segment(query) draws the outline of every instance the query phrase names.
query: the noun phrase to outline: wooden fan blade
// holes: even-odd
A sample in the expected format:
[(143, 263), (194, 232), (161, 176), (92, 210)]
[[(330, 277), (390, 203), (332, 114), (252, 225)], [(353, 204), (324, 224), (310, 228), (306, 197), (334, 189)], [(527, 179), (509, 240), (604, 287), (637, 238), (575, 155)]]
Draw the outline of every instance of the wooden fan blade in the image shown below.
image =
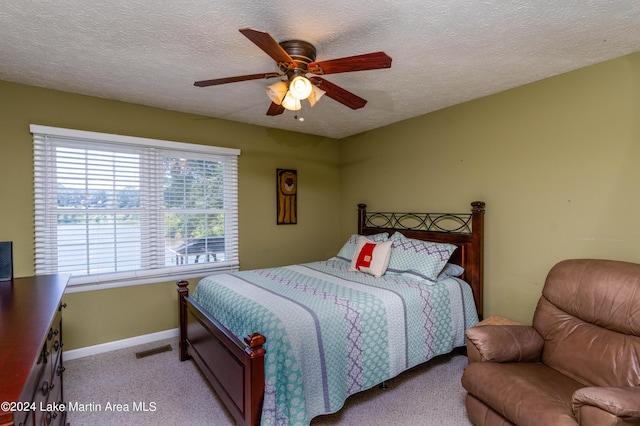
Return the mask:
[(272, 116), (279, 115), (283, 113), (285, 109), (284, 106), (276, 104), (275, 102), (272, 102), (268, 110), (266, 115)]
[(229, 83), (244, 81), (259, 79), (265, 79), (282, 76), (281, 74), (276, 72), (269, 72), (265, 73), (246, 75), (215, 79), (199, 81), (195, 81), (194, 85), (200, 87), (205, 87)]
[(297, 66), (296, 62), (292, 59), (289, 55), (271, 35), (267, 33), (249, 28), (244, 28), (239, 30), (244, 35), (278, 63), (288, 64), (288, 68), (293, 68)]
[(326, 95), (331, 98), (355, 110), (364, 107), (367, 102), (366, 100), (320, 77), (311, 77), (312, 80), (318, 83), (318, 87), (326, 92)]
[(387, 55), (383, 52), (375, 52), (373, 53), (359, 55), (324, 61), (313, 62), (308, 65), (308, 72), (314, 74), (329, 74), (387, 68), (391, 67), (392, 58)]

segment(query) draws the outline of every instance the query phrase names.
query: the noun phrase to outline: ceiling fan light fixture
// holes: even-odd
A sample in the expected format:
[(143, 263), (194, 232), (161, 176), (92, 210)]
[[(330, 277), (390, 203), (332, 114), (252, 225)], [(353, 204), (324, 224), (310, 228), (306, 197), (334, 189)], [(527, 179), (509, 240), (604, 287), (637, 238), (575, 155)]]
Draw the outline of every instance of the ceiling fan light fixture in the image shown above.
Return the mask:
[(327, 92), (314, 85), (312, 85), (312, 90), (310, 96), (307, 98), (310, 104), (312, 108), (317, 102), (317, 101)]
[(311, 83), (306, 77), (302, 76), (296, 76), (290, 81), (289, 90), (292, 95), (296, 98), (300, 100), (307, 99), (312, 92), (313, 85)]
[(281, 105), (287, 93), (288, 89), (287, 83), (283, 81), (279, 81), (275, 83), (266, 87), (266, 92), (270, 100), (278, 105)]
[(293, 96), (290, 90), (286, 95), (282, 101), (282, 105), (285, 109), (294, 111), (302, 109), (301, 108), (301, 104), (300, 100)]

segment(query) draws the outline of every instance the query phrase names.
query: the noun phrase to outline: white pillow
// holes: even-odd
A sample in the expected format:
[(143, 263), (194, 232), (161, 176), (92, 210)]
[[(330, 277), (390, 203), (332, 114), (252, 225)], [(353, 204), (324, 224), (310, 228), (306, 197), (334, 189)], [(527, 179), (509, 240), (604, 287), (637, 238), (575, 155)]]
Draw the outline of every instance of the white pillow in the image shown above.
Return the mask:
[(376, 242), (370, 240), (363, 236), (360, 236), (356, 248), (355, 253), (352, 259), (349, 271), (361, 271), (379, 278), (384, 274), (388, 266), (391, 254), (392, 241)]

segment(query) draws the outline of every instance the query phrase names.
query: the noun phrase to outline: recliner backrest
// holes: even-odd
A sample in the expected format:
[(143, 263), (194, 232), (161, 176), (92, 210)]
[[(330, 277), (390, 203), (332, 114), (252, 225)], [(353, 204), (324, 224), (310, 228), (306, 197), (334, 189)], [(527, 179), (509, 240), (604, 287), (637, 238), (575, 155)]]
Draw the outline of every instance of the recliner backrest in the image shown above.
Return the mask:
[(554, 266), (548, 275), (534, 315), (533, 326), (543, 337), (545, 341), (542, 358), (544, 364), (588, 386), (640, 386), (640, 265), (632, 263), (606, 260), (577, 259), (563, 261)]

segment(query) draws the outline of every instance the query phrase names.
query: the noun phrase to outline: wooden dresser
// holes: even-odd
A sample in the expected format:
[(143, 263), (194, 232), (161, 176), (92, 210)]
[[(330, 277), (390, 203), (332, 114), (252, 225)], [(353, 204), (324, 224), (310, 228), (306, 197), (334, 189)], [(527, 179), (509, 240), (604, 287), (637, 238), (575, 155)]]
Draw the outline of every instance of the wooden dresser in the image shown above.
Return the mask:
[(18, 278), (0, 283), (0, 404), (0, 426), (11, 425), (66, 425), (66, 412), (63, 400), (62, 323), (62, 310), (65, 306), (61, 300), (70, 276), (57, 274)]

